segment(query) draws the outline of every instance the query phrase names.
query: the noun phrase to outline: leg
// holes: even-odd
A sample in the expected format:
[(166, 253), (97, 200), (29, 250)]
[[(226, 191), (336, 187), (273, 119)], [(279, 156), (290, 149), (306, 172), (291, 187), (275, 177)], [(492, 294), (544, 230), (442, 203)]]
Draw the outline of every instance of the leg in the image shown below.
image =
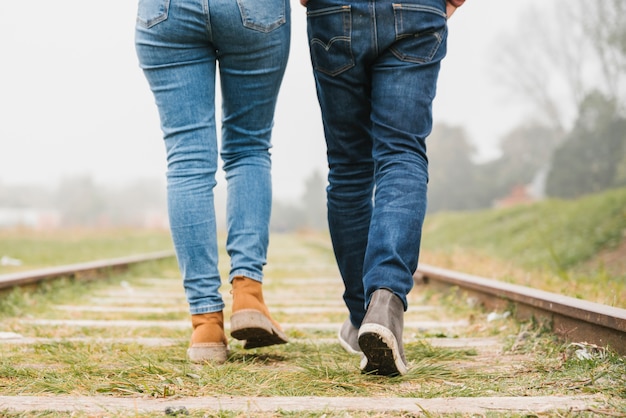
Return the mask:
[[(212, 11), (213, 29), (219, 53), (220, 75), (223, 105), (222, 136), (222, 147), (221, 154), (228, 184), (227, 216), (228, 228), (227, 250), (231, 258), (230, 280), (237, 276), (245, 276), (262, 282), (269, 236), (269, 225), (272, 193), (271, 188), (270, 159), (271, 137), (276, 100), (287, 62), (290, 35), (289, 16), (289, 6), (286, 0), (266, 0), (271, 3), (274, 19), (267, 18), (265, 31), (241, 26), (242, 16), (235, 1), (215, 0), (215, 3), (230, 3)], [(241, 0), (244, 21), (246, 7), (257, 8), (259, 1)], [(255, 16), (255, 11), (250, 9), (249, 14)], [(249, 25), (256, 26), (249, 18)], [(257, 24), (262, 27), (263, 20)]]
[(359, 332), (359, 344), (367, 358), (362, 365), (363, 371), (387, 375), (404, 374), (407, 370), (402, 341), (404, 311), (407, 307), (407, 296), (413, 285), (413, 274), (417, 266), (420, 247), (422, 225), (426, 209), (426, 196), (428, 176), (425, 140), (432, 128), (431, 104), (434, 98), (440, 61), (445, 54), (446, 22), (443, 2), (427, 0), (406, 0), (401, 4), (383, 4), (376, 10), (379, 27), (379, 45), (386, 45), (372, 66), (372, 130), (376, 188), (374, 207), (365, 258), (363, 280), (368, 301), (368, 310)]
[[(358, 24), (360, 13), (352, 13), (357, 5), (341, 0), (317, 0), (308, 4), (308, 33), (311, 56), (324, 126), (329, 167), (329, 185), (327, 189), (328, 222), (336, 259), (345, 287), (344, 300), (349, 311), (352, 327), (359, 328), (365, 314), (365, 296), (363, 284), (363, 264), (369, 231), (372, 209), (372, 194), (374, 183), (374, 162), (372, 158), (372, 147), (370, 117), (370, 82), (367, 65), (370, 35), (364, 25)], [(339, 339), (348, 342), (347, 333)]]
[(272, 194), (270, 150), (274, 113), (278, 92), (286, 66), (290, 40), (289, 3), (285, 0), (266, 0), (269, 4), (255, 0), (242, 0), (238, 2), (215, 0), (212, 4), (213, 31), (219, 52), (220, 74), (223, 102), (222, 155), (228, 187), (227, 210), (228, 235), (226, 247), (231, 259), (230, 281), (233, 285), (233, 314), (231, 318), (231, 336), (245, 341), (244, 348), (250, 348), (288, 342), (286, 337), (276, 322), (272, 320), (263, 300), (261, 286), (269, 239), (269, 226)]
[(213, 195), (217, 165), (217, 144), (214, 115), (215, 69), (215, 51), (208, 41), (204, 28), (205, 18), (200, 1), (175, 1), (151, 0), (140, 3), (139, 15), (148, 17), (138, 23), (136, 33), (136, 47), (140, 63), (154, 95), (159, 112), (166, 147), (167, 165), (168, 208), (172, 236), (192, 317), (194, 331), (189, 355), (193, 361), (212, 360), (223, 362), (226, 358), (226, 338), (223, 331), (222, 309), (225, 305), (219, 292), (220, 282)]
[[(377, 289), (388, 288), (401, 299), (406, 308), (406, 297), (413, 285), (412, 276), (417, 266), (421, 237), (421, 230), (426, 208), (428, 173), (428, 164), (425, 141), (432, 128), (432, 102), (435, 96), (437, 78), (441, 61), (445, 54), (446, 24), (444, 9), (438, 10), (434, 6), (443, 7), (443, 2), (428, 0), (405, 1), (402, 5), (385, 4), (377, 14), (378, 23), (387, 26), (389, 42), (372, 66), (372, 115), (373, 156), (376, 165), (375, 182), (376, 193), (364, 269), (364, 282), (366, 295), (370, 295)], [(414, 32), (422, 36), (413, 36)]]

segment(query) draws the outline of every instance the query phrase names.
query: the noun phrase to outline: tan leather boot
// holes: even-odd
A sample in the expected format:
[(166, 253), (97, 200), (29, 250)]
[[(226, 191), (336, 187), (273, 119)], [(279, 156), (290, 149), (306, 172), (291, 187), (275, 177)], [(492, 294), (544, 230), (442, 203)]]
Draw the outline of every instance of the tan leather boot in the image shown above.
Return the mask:
[(232, 279), (233, 311), (231, 318), (231, 336), (236, 339), (245, 341), (244, 346), (245, 349), (267, 346), (277, 344), (283, 344), (288, 342), (287, 337), (278, 323), (271, 318), (269, 311), (263, 299), (261, 282), (243, 276), (239, 276)]
[(190, 347), (187, 352), (190, 361), (196, 363), (209, 362), (219, 364), (224, 363), (228, 356), (228, 345), (226, 336), (224, 330), (223, 311), (208, 313), (191, 315), (193, 330)]

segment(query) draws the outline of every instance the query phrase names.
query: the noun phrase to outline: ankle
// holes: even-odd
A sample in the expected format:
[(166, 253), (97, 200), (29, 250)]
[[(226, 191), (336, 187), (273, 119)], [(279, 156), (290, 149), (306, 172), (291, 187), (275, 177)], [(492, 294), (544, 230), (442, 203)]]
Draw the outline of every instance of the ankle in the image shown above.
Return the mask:
[(191, 315), (193, 330), (191, 338), (191, 344), (216, 343), (220, 343), (227, 344), (227, 340), (224, 329), (223, 311)]
[(264, 301), (262, 290), (262, 283), (253, 279), (243, 276), (235, 276), (232, 281), (233, 311), (234, 312), (245, 309), (250, 309), (257, 310), (265, 314), (270, 315)]

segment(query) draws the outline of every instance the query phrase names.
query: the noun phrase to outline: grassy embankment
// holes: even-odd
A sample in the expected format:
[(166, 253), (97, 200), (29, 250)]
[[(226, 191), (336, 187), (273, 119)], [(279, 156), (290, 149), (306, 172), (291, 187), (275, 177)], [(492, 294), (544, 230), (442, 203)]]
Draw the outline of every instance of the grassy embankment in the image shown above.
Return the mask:
[(427, 217), (424, 232), (421, 262), (477, 275), (528, 286), (614, 306), (626, 308), (626, 187), (570, 201), (560, 200), (547, 200), (530, 205), (472, 212), (442, 213)]

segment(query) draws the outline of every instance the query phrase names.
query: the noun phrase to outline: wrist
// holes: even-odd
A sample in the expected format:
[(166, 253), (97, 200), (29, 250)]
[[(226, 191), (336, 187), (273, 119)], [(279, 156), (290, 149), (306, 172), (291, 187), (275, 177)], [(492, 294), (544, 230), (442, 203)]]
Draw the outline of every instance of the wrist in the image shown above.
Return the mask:
[(466, 1), (464, 0), (448, 0), (446, 1), (455, 7), (460, 7)]

